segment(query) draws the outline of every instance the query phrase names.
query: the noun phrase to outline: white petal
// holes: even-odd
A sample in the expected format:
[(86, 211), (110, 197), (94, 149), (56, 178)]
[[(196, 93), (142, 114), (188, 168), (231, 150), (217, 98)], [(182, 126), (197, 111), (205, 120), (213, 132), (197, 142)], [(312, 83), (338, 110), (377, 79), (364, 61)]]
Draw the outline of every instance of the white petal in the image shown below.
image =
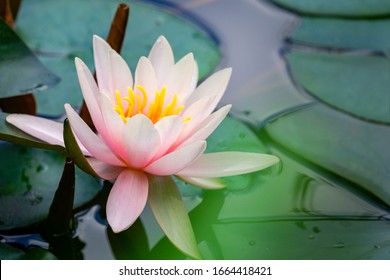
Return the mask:
[(198, 158), (204, 151), (206, 147), (206, 141), (199, 141), (172, 152), (164, 156), (147, 166), (144, 170), (149, 173), (162, 176), (175, 174), (190, 164)]
[(115, 166), (116, 165), (111, 165), (101, 161), (94, 158), (87, 158), (87, 160), (92, 168), (97, 174), (101, 178), (105, 179), (106, 180), (115, 180), (124, 169), (123, 167)]
[(110, 61), (111, 65), (112, 73), (113, 84), (114, 90), (118, 90), (122, 96), (128, 96), (128, 92), (127, 89), (128, 87), (132, 88), (133, 86), (133, 80), (131, 72), (127, 64), (124, 60), (116, 51), (112, 50), (109, 53), (110, 57)]
[(165, 117), (163, 118), (155, 124), (155, 128), (156, 128), (160, 136), (161, 143), (159, 151), (156, 157), (159, 157), (166, 153), (168, 150), (177, 139), (181, 132), (183, 128), (183, 124), (182, 117), (178, 116), (168, 116), (170, 117)]
[(119, 166), (124, 166), (124, 163), (116, 157), (110, 149), (106, 144), (103, 139), (96, 135), (89, 127), (74, 110), (69, 104), (65, 104), (65, 109), (71, 125), (72, 129), (77, 137), (84, 146), (89, 153), (94, 157), (106, 163)]
[(192, 177), (203, 177), (208, 178), (230, 176), (252, 172), (264, 169), (277, 163), (279, 159), (273, 155), (241, 152), (221, 152), (217, 153), (204, 154), (191, 164), (176, 174), (179, 176)]
[(167, 87), (167, 91), (166, 102), (170, 102), (174, 94), (178, 94), (178, 104), (183, 104), (192, 89), (195, 66), (194, 58), (192, 53), (189, 53), (173, 66), (170, 70), (166, 78), (163, 82), (165, 82)]
[(63, 124), (58, 122), (35, 116), (28, 115), (22, 114), (11, 114), (6, 117), (7, 122), (15, 126), (26, 133), (43, 141), (50, 144), (64, 146), (63, 137)]
[(181, 143), (180, 142), (180, 146), (183, 146), (196, 141), (203, 140), (207, 139), (207, 138), (220, 124), (226, 116), (228, 113), (231, 107), (231, 105), (227, 105), (212, 114), (203, 121), (189, 133), (190, 136)]
[(222, 97), (227, 87), (232, 72), (231, 68), (226, 68), (215, 73), (207, 79), (201, 84), (196, 89), (187, 100), (187, 106), (205, 97), (212, 98), (212, 103), (210, 106), (208, 114), (210, 114), (215, 108), (218, 103)]
[(148, 181), (147, 177), (144, 173), (135, 171), (128, 169), (126, 169), (121, 172), (112, 189), (109, 195), (106, 208), (107, 214), (107, 219), (109, 224), (115, 233), (128, 229), (133, 224), (142, 212), (146, 204), (148, 193)]
[(75, 58), (75, 63), (79, 81), (83, 96), (89, 112), (91, 116), (93, 122), (97, 130), (101, 134), (105, 134), (105, 129), (103, 125), (103, 121), (100, 106), (100, 93), (96, 83), (90, 71), (83, 61), (78, 58)]
[(124, 140), (127, 152), (127, 160), (130, 166), (137, 168), (141, 168), (148, 164), (158, 151), (160, 147), (160, 136), (158, 132), (151, 121), (145, 115), (139, 114), (129, 119), (125, 126), (124, 133)]
[(180, 178), (185, 181), (189, 183), (205, 189), (218, 189), (225, 188), (226, 186), (223, 181), (219, 178), (205, 178), (193, 177), (189, 177), (181, 176)]
[[(139, 85), (143, 87), (148, 95), (148, 103), (145, 108), (144, 113), (149, 107), (150, 103), (154, 101), (154, 98), (156, 90), (162, 90), (157, 87), (156, 75), (152, 65), (150, 61), (145, 57), (141, 57), (137, 65), (135, 73), (135, 79), (134, 86)], [(134, 93), (142, 98), (144, 97), (141, 92), (138, 88), (134, 88)]]
[(94, 63), (95, 63), (97, 82), (98, 80), (99, 89), (106, 92), (110, 94), (111, 98), (114, 90), (111, 65), (109, 55), (110, 50), (112, 49), (107, 42), (94, 34), (93, 39)]
[(148, 57), (154, 68), (156, 75), (158, 81), (163, 81), (166, 74), (169, 70), (174, 64), (174, 56), (171, 47), (168, 42), (164, 36), (160, 36), (156, 41), (151, 50)]

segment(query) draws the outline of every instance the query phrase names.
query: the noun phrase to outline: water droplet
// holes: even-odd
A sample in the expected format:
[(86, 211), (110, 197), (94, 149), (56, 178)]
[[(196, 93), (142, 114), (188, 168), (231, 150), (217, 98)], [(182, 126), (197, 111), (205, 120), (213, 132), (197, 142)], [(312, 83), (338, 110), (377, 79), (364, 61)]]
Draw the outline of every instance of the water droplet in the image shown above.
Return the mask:
[(334, 244), (333, 247), (336, 248), (344, 248), (345, 246), (346, 245), (342, 242), (338, 242)]
[(256, 241), (252, 240), (251, 240), (248, 242), (250, 246), (254, 246), (256, 243)]
[(376, 245), (374, 246), (376, 249), (380, 249), (382, 247), (380, 245)]
[(315, 237), (312, 233), (310, 236), (309, 234), (309, 239), (315, 239)]

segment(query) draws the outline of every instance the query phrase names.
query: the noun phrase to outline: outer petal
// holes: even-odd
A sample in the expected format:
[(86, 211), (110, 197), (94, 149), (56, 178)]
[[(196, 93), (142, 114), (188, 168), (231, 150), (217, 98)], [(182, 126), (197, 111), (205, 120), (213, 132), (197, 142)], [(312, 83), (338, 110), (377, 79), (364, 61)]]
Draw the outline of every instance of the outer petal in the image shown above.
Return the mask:
[(189, 177), (181, 176), (180, 178), (185, 181), (189, 183), (205, 189), (220, 189), (226, 187), (226, 186), (223, 181), (219, 178), (207, 178)]
[(112, 50), (109, 53), (109, 57), (111, 65), (112, 72), (113, 88), (114, 86), (113, 91), (118, 90), (122, 96), (128, 96), (128, 92), (127, 89), (128, 87), (132, 88), (133, 86), (133, 80), (131, 72), (127, 64), (124, 60), (116, 51)]
[(64, 146), (63, 137), (63, 124), (61, 123), (39, 117), (29, 115), (21, 114), (11, 114), (6, 117), (7, 122), (15, 126), (21, 130), (41, 140), (50, 144)]
[(219, 125), (226, 116), (228, 113), (231, 107), (231, 105), (227, 105), (222, 108), (208, 117), (190, 132), (188, 138), (184, 140), (185, 141), (179, 145), (183, 146), (193, 142), (201, 140), (205, 140)]
[(88, 151), (90, 155), (100, 160), (109, 164), (120, 166), (124, 166), (124, 164), (110, 149), (106, 144), (103, 139), (96, 135), (89, 127), (73, 109), (69, 104), (65, 104), (65, 109), (71, 125), (73, 130), (77, 137)]
[(121, 167), (113, 165), (108, 164), (94, 158), (87, 158), (87, 160), (90, 165), (100, 178), (102, 178), (106, 180), (115, 180), (124, 169), (124, 167)]
[(217, 153), (204, 154), (191, 164), (176, 174), (177, 176), (192, 177), (202, 177), (206, 178), (230, 176), (252, 172), (267, 168), (268, 167), (273, 165), (279, 161), (277, 157), (267, 154), (248, 153), (242, 152), (221, 152)]
[(109, 99), (106, 94), (102, 93), (101, 98), (101, 106), (104, 125), (106, 130), (106, 135), (101, 135), (110, 148), (115, 154), (123, 159), (125, 158), (126, 152), (123, 141), (123, 136), (124, 122), (114, 110), (114, 106)]
[(101, 112), (99, 102), (100, 104), (100, 95), (99, 90), (95, 81), (91, 73), (88, 68), (82, 60), (78, 58), (75, 58), (75, 63), (79, 81), (83, 96), (94, 124), (98, 131), (103, 130), (101, 129), (102, 119)]
[(112, 72), (111, 65), (109, 55), (111, 48), (107, 42), (94, 34), (93, 39), (93, 43), (94, 59), (96, 71), (96, 75), (100, 91), (113, 92), (113, 87)]
[(121, 172), (114, 185), (108, 197), (106, 209), (108, 222), (115, 233), (125, 230), (130, 227), (140, 215), (144, 208), (147, 200), (148, 192), (148, 179), (145, 173), (126, 169)]
[(191, 95), (186, 102), (187, 106), (203, 98), (207, 97), (212, 98), (212, 102), (208, 110), (208, 115), (213, 111), (223, 95), (227, 87), (231, 75), (232, 69), (230, 68), (226, 68), (215, 73), (203, 82)]
[[(171, 47), (168, 42), (164, 36), (160, 36), (156, 41), (151, 50), (148, 57), (152, 64), (155, 71), (156, 75), (158, 81), (163, 81), (166, 74), (169, 70), (174, 64), (174, 56)], [(159, 87), (163, 86), (162, 84), (158, 84)]]
[(206, 141), (200, 141), (184, 147), (164, 156), (147, 166), (144, 170), (149, 173), (162, 176), (175, 174), (190, 164), (198, 158), (204, 151), (206, 147)]
[(137, 168), (141, 168), (148, 164), (158, 151), (160, 147), (160, 136), (158, 132), (155, 128), (152, 122), (145, 115), (139, 114), (129, 119), (125, 126), (124, 133), (124, 141), (127, 153), (127, 162), (133, 167)]

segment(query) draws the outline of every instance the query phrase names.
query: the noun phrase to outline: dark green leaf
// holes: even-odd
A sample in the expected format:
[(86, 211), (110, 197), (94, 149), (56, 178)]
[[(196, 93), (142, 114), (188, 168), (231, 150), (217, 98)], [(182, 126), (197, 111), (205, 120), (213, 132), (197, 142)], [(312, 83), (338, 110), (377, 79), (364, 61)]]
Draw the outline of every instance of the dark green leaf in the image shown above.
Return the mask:
[[(43, 150), (17, 146), (9, 144), (2, 144), (0, 147), (0, 160), (2, 168), (0, 170), (0, 202), (1, 206), (0, 219), (0, 230), (18, 228), (30, 225), (40, 221), (47, 217), (50, 205), (62, 174), (65, 157), (60, 154)], [(92, 199), (100, 190), (100, 188), (96, 180), (83, 172), (76, 170), (76, 177), (75, 207), (78, 207)]]
[(50, 72), (37, 58), (28, 48), (15, 33), (12, 29), (7, 26), (1, 19), (0, 21), (0, 98), (8, 97), (30, 93), (34, 93), (45, 89), (58, 83), (59, 82), (59, 78)]
[(199, 251), (188, 215), (179, 192), (176, 185), (171, 177), (149, 176), (149, 182), (150, 186), (148, 199), (150, 206), (157, 221), (164, 232), (171, 242), (180, 250), (191, 257), (196, 259), (200, 259), (202, 258)]
[(390, 0), (367, 0), (363, 1), (345, 0), (272, 0), (272, 1), (285, 8), (301, 14), (316, 15), (326, 16), (349, 17), (380, 17), (390, 15)]
[(339, 109), (361, 118), (379, 122), (383, 122), (390, 123), (389, 105), (390, 95), (390, 62), (387, 58), (374, 56), (338, 54), (336, 53), (291, 51), (286, 55), (290, 66), (293, 78), (309, 92), (317, 98)]

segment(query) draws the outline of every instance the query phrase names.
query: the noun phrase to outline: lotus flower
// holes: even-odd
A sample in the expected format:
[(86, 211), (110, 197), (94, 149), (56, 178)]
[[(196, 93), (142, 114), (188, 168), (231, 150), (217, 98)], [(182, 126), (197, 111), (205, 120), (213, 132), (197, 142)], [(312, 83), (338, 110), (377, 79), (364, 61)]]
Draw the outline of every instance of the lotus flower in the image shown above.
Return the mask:
[[(229, 176), (260, 170), (276, 163), (278, 159), (271, 155), (237, 152), (224, 152), (204, 154), (206, 147), (206, 138), (214, 131), (229, 112), (231, 105), (227, 105), (213, 112), (225, 91), (231, 74), (231, 68), (224, 69), (214, 74), (197, 87), (198, 73), (197, 63), (191, 53), (175, 63), (172, 50), (167, 40), (160, 36), (152, 48), (148, 57), (141, 57), (136, 68), (134, 78), (128, 66), (121, 56), (116, 52), (101, 38), (93, 36), (94, 57), (98, 86), (87, 66), (77, 57), (75, 62), (82, 93), (97, 131), (93, 132), (69, 104), (65, 105), (67, 117), (81, 149), (91, 166), (101, 178), (115, 181), (107, 202), (107, 219), (114, 232), (119, 232), (129, 228), (142, 212), (147, 202), (150, 176), (162, 176), (175, 175), (186, 181), (204, 188), (220, 188), (224, 186), (215, 178)], [(39, 117), (12, 114), (7, 117), (7, 121), (27, 133), (51, 144), (64, 145), (62, 124)]]

